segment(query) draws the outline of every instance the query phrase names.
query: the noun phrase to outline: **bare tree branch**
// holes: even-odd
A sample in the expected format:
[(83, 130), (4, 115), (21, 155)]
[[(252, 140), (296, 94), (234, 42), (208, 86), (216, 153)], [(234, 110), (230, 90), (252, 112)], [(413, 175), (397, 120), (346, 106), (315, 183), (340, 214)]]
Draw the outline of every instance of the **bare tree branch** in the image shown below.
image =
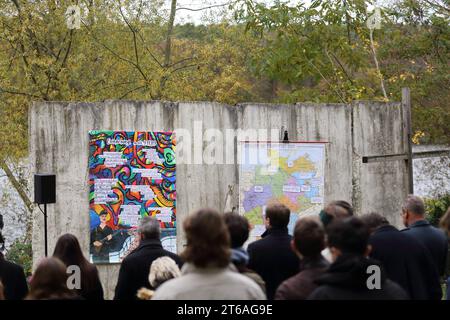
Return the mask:
[(42, 97), (37, 95), (32, 94), (24, 92), (22, 92), (14, 90), (2, 88), (0, 86), (0, 94), (5, 93), (9, 94), (18, 95), (26, 96), (39, 99), (42, 99)]
[(370, 36), (370, 44), (372, 52), (373, 57), (378, 75), (380, 79), (380, 84), (382, 92), (384, 97), (387, 101), (389, 100), (385, 89), (383, 76), (380, 70), (375, 48), (373, 38), (373, 29), (370, 29), (369, 38)]
[(209, 9), (219, 7), (223, 7), (229, 5), (230, 5), (235, 1), (231, 1), (226, 3), (221, 4), (206, 6), (208, 7), (197, 8), (193, 9), (193, 8), (184, 7), (180, 7), (176, 8), (177, 11), (181, 10), (194, 11), (200, 11)]
[(14, 174), (11, 170), (6, 162), (6, 160), (2, 158), (0, 158), (0, 168), (4, 171), (12, 185), (16, 190), (26, 206), (29, 212), (31, 213), (33, 209), (33, 203), (28, 196), (20, 182), (17, 179)]

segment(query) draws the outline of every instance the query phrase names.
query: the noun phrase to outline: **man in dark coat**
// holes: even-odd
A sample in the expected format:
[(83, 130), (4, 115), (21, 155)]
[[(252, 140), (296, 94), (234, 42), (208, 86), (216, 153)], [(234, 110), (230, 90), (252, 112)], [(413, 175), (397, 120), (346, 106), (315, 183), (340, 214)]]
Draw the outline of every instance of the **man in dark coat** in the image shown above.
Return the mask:
[(410, 235), (400, 231), (393, 226), (389, 224), (386, 218), (376, 213), (372, 213), (362, 216), (362, 219), (372, 232), (369, 242), (372, 248), (370, 257), (381, 262), (388, 278), (399, 284), (409, 295), (411, 299), (418, 300), (440, 300), (442, 296), (442, 292), (439, 281), (439, 277), (435, 268), (433, 260), (428, 251), (420, 242)]
[(290, 217), (290, 211), (286, 206), (279, 204), (274, 205), (269, 205), (266, 209), (266, 214), (265, 218), (266, 230), (261, 239), (250, 244), (248, 247), (249, 260), (248, 267), (258, 273), (266, 283), (266, 288), (267, 298), (270, 300), (274, 298), (275, 292), (278, 287), (283, 281), (297, 273), (299, 269), (299, 259), (291, 249), (290, 245), (292, 238), (288, 233), (288, 225)]
[(326, 272), (315, 281), (318, 286), (308, 298), (312, 300), (377, 300), (408, 299), (406, 292), (397, 284), (387, 278), (379, 262), (375, 260), (367, 258), (371, 248), (368, 244), (370, 233), (368, 227), (358, 218), (352, 217), (346, 219), (333, 221), (327, 228), (328, 244), (334, 261)]
[[(2, 253), (0, 251), (0, 281), (2, 282), (4, 289), (4, 296), (6, 300), (23, 300), (28, 293), (28, 288), (25, 275), (22, 267), (18, 265), (11, 262), (6, 261)], [(2, 247), (4, 243), (4, 240), (0, 229), (0, 247)]]
[(446, 264), (446, 260), (448, 252), (448, 244), (447, 237), (443, 230), (433, 227), (425, 218), (425, 206), (423, 201), (419, 196), (409, 195), (405, 201), (402, 210), (403, 223), (408, 228), (401, 231), (412, 236), (423, 244), (428, 250), (434, 262), (438, 275), (443, 276), (445, 272)]
[(329, 265), (328, 261), (322, 256), (321, 252), (325, 246), (325, 232), (320, 222), (311, 217), (298, 220), (294, 230), (294, 238), (291, 244), (293, 250), (300, 257), (300, 272), (296, 275), (284, 281), (278, 288), (275, 295), (275, 300), (304, 300), (315, 290), (317, 286), (314, 282), (319, 276), (323, 274)]
[(175, 254), (163, 249), (160, 239), (160, 230), (159, 223), (155, 218), (149, 217), (143, 218), (139, 229), (141, 241), (139, 246), (123, 260), (120, 268), (118, 281), (115, 290), (114, 300), (130, 300), (137, 299), (136, 294), (139, 289), (143, 287), (153, 289), (148, 281), (151, 263), (158, 258), (163, 256), (167, 256), (171, 258), (181, 267), (181, 259)]

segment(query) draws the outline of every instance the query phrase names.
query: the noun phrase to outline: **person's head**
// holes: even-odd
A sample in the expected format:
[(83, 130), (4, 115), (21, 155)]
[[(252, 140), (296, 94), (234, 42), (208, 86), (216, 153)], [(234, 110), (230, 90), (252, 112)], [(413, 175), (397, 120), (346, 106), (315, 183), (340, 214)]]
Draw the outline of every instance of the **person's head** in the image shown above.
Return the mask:
[(342, 200), (336, 200), (338, 201), (333, 201), (327, 204), (320, 214), (320, 218), (325, 227), (331, 222), (338, 219), (344, 219), (353, 216), (353, 209), (350, 203), (346, 201)]
[(328, 225), (326, 229), (328, 244), (334, 261), (335, 259), (341, 255), (346, 254), (365, 256), (369, 255), (370, 251), (370, 247), (368, 244), (370, 233), (369, 229), (360, 218), (353, 217), (342, 219), (337, 219)]
[(62, 261), (57, 258), (52, 257), (43, 259), (39, 264), (32, 277), (30, 284), (30, 291), (27, 299), (35, 300), (46, 299), (63, 299), (72, 297), (73, 293), (67, 288), (67, 280), (68, 276), (66, 272), (66, 267)]
[(265, 214), (265, 224), (267, 228), (284, 228), (288, 226), (290, 218), (290, 209), (284, 205), (282, 204), (271, 204), (266, 207)]
[(82, 275), (81, 280), (81, 287), (86, 290), (88, 290), (96, 285), (96, 274), (91, 270), (95, 269), (89, 262), (85, 257), (82, 252), (81, 247), (78, 240), (75, 235), (69, 234), (65, 234), (60, 236), (57, 242), (53, 253), (53, 257), (57, 258), (63, 262), (67, 267), (74, 265), (79, 267)]
[(87, 263), (87, 261), (84, 256), (81, 249), (78, 239), (73, 235), (68, 233), (59, 237), (57, 242), (53, 253), (53, 257), (57, 258), (63, 262), (66, 266), (73, 265), (83, 265)]
[(231, 248), (237, 248), (242, 247), (247, 240), (249, 235), (250, 226), (248, 220), (244, 216), (237, 214), (229, 212), (224, 214), (224, 220), (229, 232), (231, 243)]
[(159, 222), (156, 218), (148, 216), (141, 219), (139, 228), (139, 232), (141, 239), (160, 239), (160, 224)]
[(301, 258), (315, 258), (320, 256), (322, 251), (325, 247), (325, 231), (323, 227), (319, 221), (315, 218), (310, 217), (306, 217), (298, 220), (295, 225), (293, 239), (291, 242), (291, 246), (294, 252)]
[(180, 270), (178, 266), (174, 260), (169, 257), (165, 256), (157, 259), (153, 261), (150, 268), (149, 277), (149, 282), (152, 287), (156, 289), (163, 283), (169, 280), (180, 276), (181, 274)]
[(185, 261), (193, 264), (197, 267), (203, 268), (212, 267), (217, 267), (222, 268), (227, 266), (230, 261), (230, 239), (227, 227), (222, 216), (216, 210), (204, 208), (206, 209), (201, 209), (187, 217), (183, 224), (184, 229), (187, 241), (186, 248), (181, 256)]
[(389, 221), (384, 217), (381, 214), (374, 212), (371, 213), (363, 215), (360, 217), (361, 219), (366, 225), (369, 229), (370, 233), (372, 233), (377, 229), (382, 226), (389, 225)]
[(416, 222), (425, 219), (425, 205), (423, 201), (420, 197), (410, 194), (405, 200), (402, 207), (402, 216), (403, 224), (407, 227)]
[(449, 207), (446, 212), (442, 217), (440, 220), (440, 226), (448, 235), (450, 238), (450, 207)]
[(108, 214), (106, 210), (102, 210), (99, 214), (99, 218), (101, 223), (104, 224), (107, 222), (107, 218)]

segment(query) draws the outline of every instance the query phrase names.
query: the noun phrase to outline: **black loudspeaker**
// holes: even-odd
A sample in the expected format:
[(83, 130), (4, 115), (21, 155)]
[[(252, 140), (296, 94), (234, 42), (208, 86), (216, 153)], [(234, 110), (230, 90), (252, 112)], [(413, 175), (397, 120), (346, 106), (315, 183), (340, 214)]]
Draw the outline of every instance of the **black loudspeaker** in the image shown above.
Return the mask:
[(35, 203), (40, 204), (47, 204), (56, 202), (56, 176), (53, 174), (34, 174), (34, 189)]

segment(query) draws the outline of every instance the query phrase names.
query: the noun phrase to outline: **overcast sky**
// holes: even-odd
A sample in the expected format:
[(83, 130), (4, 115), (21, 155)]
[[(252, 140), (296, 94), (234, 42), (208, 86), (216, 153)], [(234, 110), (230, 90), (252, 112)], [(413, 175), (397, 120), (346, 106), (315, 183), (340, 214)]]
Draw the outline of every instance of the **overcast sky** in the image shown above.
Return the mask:
[[(228, 9), (228, 4), (234, 0), (177, 0), (177, 7), (180, 8), (199, 9), (211, 6), (216, 6), (209, 9), (199, 11), (181, 10), (177, 11), (176, 19), (176, 23), (183, 23), (191, 22), (197, 24), (199, 24), (205, 21), (205, 19), (210, 20), (220, 21), (224, 14), (224, 9)], [(270, 0), (257, 0), (257, 2), (262, 3), (270, 3), (274, 1)], [(171, 0), (165, 0), (165, 5), (169, 10)], [(305, 3), (310, 3), (310, 1), (306, 0)], [(300, 1), (291, 1), (293, 3)]]
[[(178, 10), (176, 17), (176, 23), (184, 23), (191, 22), (195, 24), (200, 24), (206, 21), (211, 21), (212, 18), (214, 22), (215, 21), (220, 21), (224, 14), (224, 9), (227, 8), (229, 3), (234, 0), (177, 0), (177, 7), (180, 8), (199, 9), (211, 6), (215, 6), (216, 7), (200, 11), (182, 10)], [(294, 4), (301, 2), (305, 3), (307, 5), (311, 3), (311, 0), (292, 0), (288, 2), (293, 5)], [(265, 3), (269, 4), (275, 2), (272, 0), (255, 0), (259, 3)], [(170, 8), (171, 0), (165, 0), (165, 5), (168, 10)], [(388, 0), (377, 0), (373, 3), (381, 3)], [(368, 10), (370, 11), (374, 8), (372, 6), (368, 6)], [(218, 6), (224, 4), (228, 4), (224, 6)]]

